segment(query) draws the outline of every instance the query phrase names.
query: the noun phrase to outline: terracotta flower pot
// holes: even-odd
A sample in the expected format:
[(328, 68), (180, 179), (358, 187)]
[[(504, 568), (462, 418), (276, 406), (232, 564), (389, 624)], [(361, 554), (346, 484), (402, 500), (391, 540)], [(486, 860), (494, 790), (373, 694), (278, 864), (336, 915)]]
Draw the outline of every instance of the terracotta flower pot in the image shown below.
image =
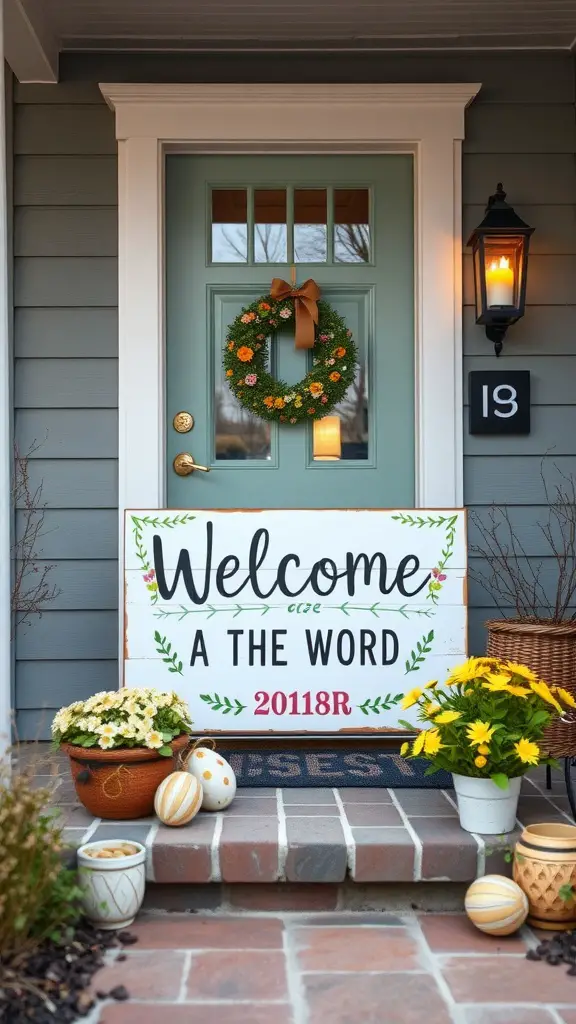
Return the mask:
[(125, 820), (149, 816), (154, 812), (154, 798), (157, 787), (177, 766), (177, 758), (189, 742), (189, 735), (183, 734), (171, 742), (173, 757), (160, 756), (157, 751), (141, 747), (105, 750), (62, 744), (61, 749), (69, 756), (72, 775), (79, 800), (94, 816), (109, 819)]
[(567, 900), (560, 895), (562, 887), (576, 885), (576, 826), (558, 823), (544, 823), (525, 827), (516, 845), (513, 866), (513, 877), (527, 895), (529, 903), (529, 923), (539, 928), (547, 930), (572, 930), (576, 924), (576, 905), (573, 898)]

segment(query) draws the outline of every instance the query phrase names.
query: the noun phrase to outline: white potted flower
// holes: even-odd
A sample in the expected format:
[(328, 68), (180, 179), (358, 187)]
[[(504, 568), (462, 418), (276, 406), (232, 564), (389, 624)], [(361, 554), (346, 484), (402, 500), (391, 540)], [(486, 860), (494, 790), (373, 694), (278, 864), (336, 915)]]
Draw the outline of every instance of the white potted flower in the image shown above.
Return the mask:
[(117, 691), (99, 693), (85, 701), (76, 702), (58, 711), (51, 726), (54, 743), (69, 755), (76, 791), (83, 805), (96, 816), (114, 819), (131, 819), (152, 814), (155, 793), (158, 786), (175, 767), (175, 761), (188, 745), (191, 726), (190, 713), (187, 705), (175, 692), (161, 692), (150, 689), (125, 688)]
[(541, 743), (546, 727), (569, 707), (576, 707), (576, 701), (565, 689), (546, 685), (526, 666), (489, 657), (470, 658), (450, 673), (444, 688), (434, 681), (405, 695), (401, 705), (405, 709), (418, 705), (418, 720), (427, 724), (413, 742), (404, 744), (401, 751), (404, 757), (422, 757), (430, 762), (426, 775), (442, 769), (452, 773), (462, 828), (473, 833), (502, 834), (514, 829), (522, 777), (531, 766), (554, 763)]

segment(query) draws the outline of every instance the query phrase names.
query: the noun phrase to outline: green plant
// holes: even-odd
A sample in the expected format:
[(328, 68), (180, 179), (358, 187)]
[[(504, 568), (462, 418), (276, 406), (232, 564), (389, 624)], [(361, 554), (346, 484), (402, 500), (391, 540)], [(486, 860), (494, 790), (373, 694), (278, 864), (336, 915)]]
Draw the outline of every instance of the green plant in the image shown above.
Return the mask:
[(3, 957), (13, 956), (24, 950), (38, 946), (47, 939), (58, 942), (69, 935), (81, 915), (81, 892), (76, 872), (63, 865), (61, 855), (63, 849), (62, 830), (54, 817), (47, 813), (46, 806), (52, 794), (49, 789), (32, 789), (30, 780), (24, 773), (9, 777), (6, 771), (0, 779), (0, 951)]
[[(426, 775), (442, 769), (469, 777), (488, 778), (505, 790), (509, 779), (523, 775), (529, 766), (555, 763), (540, 746), (545, 730), (553, 718), (563, 714), (565, 707), (576, 708), (576, 702), (569, 692), (559, 687), (550, 687), (524, 665), (484, 657), (469, 659), (451, 672), (443, 689), (436, 680), (411, 691), (403, 698), (401, 706), (405, 709), (418, 705), (418, 718), (427, 725), (412, 743), (404, 743), (401, 753), (407, 757), (422, 757), (430, 762)], [(410, 723), (400, 722), (411, 729)]]
[(52, 733), (54, 744), (69, 743), (87, 748), (98, 746), (102, 749), (130, 748), (140, 746), (155, 749), (163, 756), (172, 756), (171, 741), (182, 733), (189, 732), (192, 726), (189, 709), (186, 703), (174, 692), (161, 692), (147, 688), (125, 688), (118, 691), (97, 693), (85, 701), (79, 701), (61, 709), (56, 715), (52, 724)]

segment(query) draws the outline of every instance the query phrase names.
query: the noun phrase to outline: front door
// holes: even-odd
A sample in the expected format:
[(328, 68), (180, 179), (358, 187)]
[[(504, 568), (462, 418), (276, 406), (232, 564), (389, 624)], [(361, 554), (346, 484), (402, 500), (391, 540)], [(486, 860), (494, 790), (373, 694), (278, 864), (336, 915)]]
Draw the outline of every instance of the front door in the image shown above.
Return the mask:
[[(390, 155), (372, 156), (204, 156), (170, 155), (166, 166), (167, 502), (173, 508), (264, 508), (413, 507), (414, 497), (413, 165), (411, 156)], [(227, 328), (244, 306), (270, 291), (273, 276), (290, 280), (293, 266), (299, 283), (313, 277), (325, 298), (344, 318), (356, 341), (360, 357), (355, 383), (331, 415), (328, 459), (313, 425), (270, 424), (246, 412), (229, 391), (221, 362)], [(291, 384), (303, 378), (311, 364), (311, 351), (295, 350), (293, 334), (282, 331), (270, 339), (271, 372)], [(196, 462), (212, 470), (179, 477), (172, 466), (176, 455), (188, 451)], [(173, 422), (178, 412), (190, 412), (195, 424), (190, 432), (178, 433)]]

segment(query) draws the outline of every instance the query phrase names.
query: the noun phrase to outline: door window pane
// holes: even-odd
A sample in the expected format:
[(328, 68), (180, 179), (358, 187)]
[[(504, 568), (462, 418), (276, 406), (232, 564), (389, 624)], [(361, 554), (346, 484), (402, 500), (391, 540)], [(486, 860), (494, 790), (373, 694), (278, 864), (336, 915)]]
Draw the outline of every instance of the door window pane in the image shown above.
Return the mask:
[(213, 189), (212, 194), (212, 263), (232, 263), (247, 262), (248, 257), (247, 212), (247, 193), (245, 189)]
[(365, 263), (370, 261), (369, 193), (369, 189), (334, 189), (334, 258), (337, 262), (354, 263)]
[(325, 263), (327, 258), (327, 194), (325, 189), (294, 189), (294, 263)]
[(256, 189), (254, 193), (254, 263), (274, 263), (287, 262), (287, 230), (286, 213), (287, 209), (285, 189)]
[[(234, 460), (238, 461), (255, 460), (269, 460), (271, 456), (271, 425), (253, 415), (241, 405), (229, 387), (222, 367), (217, 368), (215, 404), (215, 460)], [(218, 367), (221, 360), (217, 352)]]

